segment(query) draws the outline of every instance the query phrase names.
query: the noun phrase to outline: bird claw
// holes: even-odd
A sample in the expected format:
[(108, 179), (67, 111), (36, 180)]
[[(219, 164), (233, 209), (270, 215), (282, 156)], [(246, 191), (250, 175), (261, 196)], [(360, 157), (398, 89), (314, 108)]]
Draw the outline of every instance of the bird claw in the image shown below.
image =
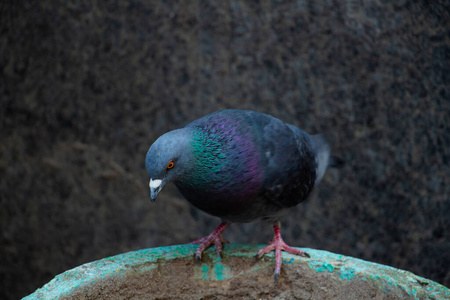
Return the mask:
[(195, 255), (195, 260), (198, 265), (201, 263), (201, 256)]
[(200, 244), (196, 250), (195, 259), (197, 263), (201, 263), (201, 257), (204, 250), (208, 248), (212, 245), (214, 244), (216, 249), (217, 254), (218, 254), (221, 259), (223, 258), (222, 249), (222, 243), (229, 243), (229, 242), (223, 239), (222, 234), (225, 229), (231, 224), (229, 223), (221, 223), (212, 233), (207, 236), (194, 241), (189, 244)]
[(287, 245), (283, 240), (280, 233), (280, 225), (278, 221), (274, 225), (274, 238), (269, 245), (259, 250), (255, 257), (256, 261), (257, 260), (264, 255), (269, 253), (275, 250), (275, 269), (274, 280), (277, 281), (281, 269), (282, 261), (281, 250), (292, 254), (310, 258), (309, 254), (299, 249), (294, 248)]

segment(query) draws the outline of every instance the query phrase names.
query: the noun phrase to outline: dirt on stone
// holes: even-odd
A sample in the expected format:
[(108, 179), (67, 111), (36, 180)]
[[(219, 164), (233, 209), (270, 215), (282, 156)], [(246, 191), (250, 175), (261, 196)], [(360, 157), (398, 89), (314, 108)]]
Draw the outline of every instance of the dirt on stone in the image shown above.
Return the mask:
[[(228, 279), (218, 280), (207, 280), (199, 278), (195, 273), (196, 264), (192, 258), (185, 258), (175, 259), (168, 263), (158, 262), (157, 268), (144, 272), (131, 271), (127, 276), (116, 277), (99, 282), (92, 286), (76, 290), (71, 297), (65, 299), (411, 299), (400, 287), (387, 292), (382, 289), (373, 281), (360, 279), (344, 280), (340, 279), (337, 273), (317, 272), (309, 268), (307, 264), (291, 265), (284, 265), (277, 281), (273, 279), (273, 260), (256, 261), (248, 258), (234, 257), (228, 257), (222, 262), (235, 274), (240, 274)], [(255, 264), (261, 264), (261, 269), (257, 271), (252, 271)], [(212, 263), (206, 260), (206, 264)]]

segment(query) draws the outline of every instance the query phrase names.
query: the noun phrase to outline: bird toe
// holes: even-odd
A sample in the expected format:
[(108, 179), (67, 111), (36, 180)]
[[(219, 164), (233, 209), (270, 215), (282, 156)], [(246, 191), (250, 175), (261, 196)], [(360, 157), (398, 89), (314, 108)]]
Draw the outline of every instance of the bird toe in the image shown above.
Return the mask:
[(201, 262), (201, 256), (197, 255), (195, 255), (195, 260), (197, 264), (200, 264)]

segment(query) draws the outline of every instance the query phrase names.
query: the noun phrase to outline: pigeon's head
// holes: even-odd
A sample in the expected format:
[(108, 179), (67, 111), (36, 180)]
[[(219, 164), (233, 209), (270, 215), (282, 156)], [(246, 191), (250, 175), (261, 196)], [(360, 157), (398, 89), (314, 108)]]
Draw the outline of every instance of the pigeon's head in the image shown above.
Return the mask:
[(171, 131), (161, 136), (152, 144), (147, 153), (145, 161), (146, 168), (150, 177), (150, 181), (149, 185), (150, 189), (150, 196), (152, 203), (157, 199), (158, 194), (167, 183), (179, 177), (185, 171), (185, 167), (188, 159), (188, 153), (185, 151), (187, 146), (188, 141), (186, 129), (179, 129), (177, 130)]

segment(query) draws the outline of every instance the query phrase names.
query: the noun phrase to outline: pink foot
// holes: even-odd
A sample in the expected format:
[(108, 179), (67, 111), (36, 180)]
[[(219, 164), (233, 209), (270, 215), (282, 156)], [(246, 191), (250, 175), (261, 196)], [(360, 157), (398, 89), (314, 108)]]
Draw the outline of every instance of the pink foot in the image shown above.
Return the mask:
[(214, 243), (217, 252), (221, 259), (222, 257), (222, 243), (230, 243), (222, 238), (222, 233), (229, 227), (230, 223), (222, 222), (212, 233), (207, 236), (194, 241), (189, 244), (196, 244), (200, 243), (200, 244), (195, 253), (195, 258), (197, 263), (200, 263), (202, 255), (202, 252), (209, 247)]
[(275, 251), (275, 272), (274, 279), (277, 280), (281, 269), (282, 259), (281, 252), (282, 250), (289, 253), (306, 257), (310, 257), (309, 254), (299, 249), (295, 249), (287, 245), (283, 240), (280, 233), (280, 222), (276, 221), (273, 226), (274, 230), (274, 238), (269, 245), (258, 251), (256, 258), (257, 259), (261, 258), (264, 254), (270, 253), (271, 251)]

